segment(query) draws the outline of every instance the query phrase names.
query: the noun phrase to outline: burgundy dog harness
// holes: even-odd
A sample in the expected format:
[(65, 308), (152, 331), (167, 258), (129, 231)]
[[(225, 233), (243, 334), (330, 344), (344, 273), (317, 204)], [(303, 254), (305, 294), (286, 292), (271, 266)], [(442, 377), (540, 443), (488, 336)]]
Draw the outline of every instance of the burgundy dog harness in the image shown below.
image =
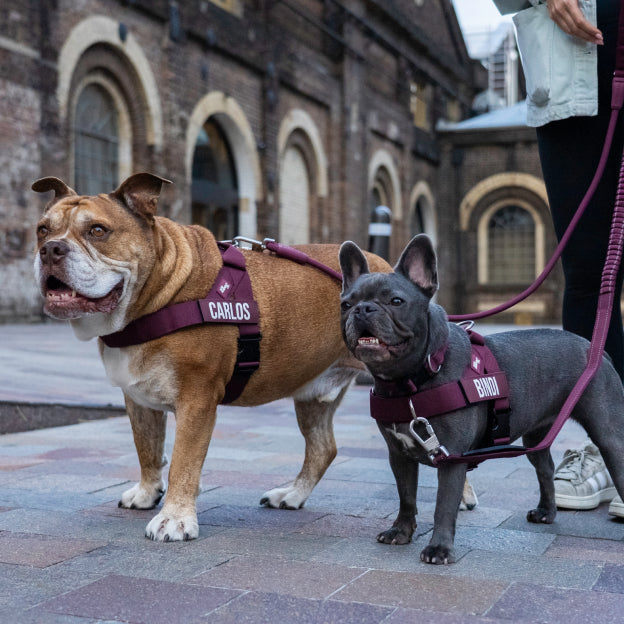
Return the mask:
[[(473, 467), (496, 452), (493, 447), (506, 450), (511, 441), (509, 419), (510, 414), (509, 391), (507, 379), (481, 335), (468, 329), (471, 346), (471, 360), (460, 379), (419, 391), (412, 379), (402, 384), (375, 379), (375, 385), (370, 394), (371, 417), (384, 424), (411, 423), (412, 434), (427, 450), (434, 465), (453, 460), (456, 456), (450, 456), (444, 447), (438, 444), (427, 447), (427, 441), (420, 438), (413, 427), (415, 422), (424, 423), (431, 440), (434, 435), (427, 419), (456, 411), (477, 403), (489, 402), (488, 429), (481, 443), (484, 448), (461, 455), (472, 459), (463, 461)], [(446, 350), (446, 344), (438, 352), (429, 358), (426, 369), (430, 378), (439, 370)], [(436, 361), (436, 366), (431, 366), (431, 360)], [(483, 452), (489, 456), (482, 458)]]
[(183, 302), (166, 307), (130, 322), (123, 330), (99, 338), (109, 347), (125, 347), (140, 344), (156, 339), (183, 328), (209, 323), (237, 324), (239, 330), (237, 359), (232, 378), (228, 383), (222, 403), (230, 403), (240, 396), (251, 374), (259, 367), (261, 334), (259, 327), (259, 311), (257, 303), (254, 298), (251, 283), (246, 268), (244, 255), (234, 246), (228, 243), (217, 243), (222, 256), (223, 265), (210, 291), (203, 299)]
[(259, 326), (259, 308), (254, 296), (243, 253), (237, 248), (236, 243), (243, 242), (252, 244), (252, 249), (259, 251), (266, 249), (281, 257), (317, 268), (338, 280), (342, 279), (341, 274), (315, 260), (299, 250), (282, 245), (270, 238), (260, 242), (238, 237), (233, 242), (219, 242), (218, 246), (222, 257), (223, 265), (210, 291), (203, 299), (183, 302), (166, 307), (132, 321), (123, 330), (100, 337), (108, 347), (119, 348), (141, 344), (161, 337), (181, 329), (207, 323), (221, 323), (237, 325), (239, 330), (237, 359), (232, 377), (226, 386), (222, 404), (231, 403), (241, 395), (252, 373), (259, 368), (260, 360), (260, 343), (262, 336)]

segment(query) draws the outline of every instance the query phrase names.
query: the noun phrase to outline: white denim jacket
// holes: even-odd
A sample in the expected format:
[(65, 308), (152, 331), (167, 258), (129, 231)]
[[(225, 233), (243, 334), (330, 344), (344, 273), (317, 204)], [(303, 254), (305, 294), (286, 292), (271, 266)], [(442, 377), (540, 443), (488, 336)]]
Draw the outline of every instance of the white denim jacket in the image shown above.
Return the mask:
[[(544, 0), (492, 0), (502, 14), (518, 12), (513, 18), (527, 87), (527, 122), (529, 126), (540, 126), (552, 121), (573, 116), (587, 116), (596, 115), (598, 111), (597, 47), (565, 33), (551, 20)], [(579, 5), (589, 21), (596, 25), (596, 0), (579, 0)]]

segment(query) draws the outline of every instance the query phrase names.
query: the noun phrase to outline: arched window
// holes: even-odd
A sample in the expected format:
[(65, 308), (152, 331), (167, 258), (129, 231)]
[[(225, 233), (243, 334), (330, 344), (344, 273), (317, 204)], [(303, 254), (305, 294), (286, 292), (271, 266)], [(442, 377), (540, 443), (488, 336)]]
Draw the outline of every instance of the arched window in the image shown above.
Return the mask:
[(113, 190), (119, 185), (119, 152), (120, 148), (119, 127), (119, 115), (113, 98), (104, 87), (95, 83), (87, 83), (77, 98), (74, 120), (74, 183), (78, 193), (92, 195)]
[(488, 284), (515, 284), (530, 283), (535, 279), (536, 271), (536, 230), (534, 218), (528, 210), (516, 205), (506, 205), (497, 209), (491, 214), (487, 223), (487, 248)]
[(284, 244), (297, 244), (308, 243), (310, 239), (310, 197), (311, 189), (310, 172), (303, 152), (297, 145), (289, 145), (283, 153), (280, 174), (280, 222), (279, 233), (280, 241)]
[(226, 136), (221, 126), (211, 117), (204, 125), (197, 138), (192, 167), (192, 221), (211, 230), (217, 240), (231, 239), (238, 234), (238, 207), (239, 201), (236, 171), (231, 151)]
[(412, 237), (422, 233), (426, 233), (425, 217), (427, 210), (427, 201), (424, 196), (420, 196), (414, 206), (410, 226)]

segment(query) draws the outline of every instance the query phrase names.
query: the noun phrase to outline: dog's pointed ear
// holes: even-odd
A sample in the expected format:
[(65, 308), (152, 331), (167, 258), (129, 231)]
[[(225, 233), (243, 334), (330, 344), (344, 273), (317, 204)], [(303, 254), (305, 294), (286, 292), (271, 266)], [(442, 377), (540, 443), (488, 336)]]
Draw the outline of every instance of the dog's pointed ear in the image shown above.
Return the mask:
[(58, 200), (64, 197), (77, 195), (77, 193), (60, 179), (55, 177), (45, 177), (35, 181), (31, 187), (32, 190), (39, 193), (44, 193), (53, 190), (55, 194), (54, 197), (46, 209)]
[(419, 234), (410, 241), (401, 255), (397, 264), (394, 268), (395, 272), (404, 276), (416, 285), (430, 298), (434, 295), (438, 288), (437, 264), (437, 260), (433, 245), (429, 237), (423, 234)]
[(365, 256), (358, 246), (353, 241), (346, 241), (341, 245), (339, 253), (340, 264), (343, 278), (343, 284), (342, 289), (345, 293), (361, 275), (369, 273), (369, 266)]
[(133, 212), (151, 222), (157, 210), (157, 200), (161, 192), (163, 184), (170, 184), (171, 181), (149, 173), (140, 173), (132, 175), (128, 178), (113, 192), (110, 195), (123, 203)]

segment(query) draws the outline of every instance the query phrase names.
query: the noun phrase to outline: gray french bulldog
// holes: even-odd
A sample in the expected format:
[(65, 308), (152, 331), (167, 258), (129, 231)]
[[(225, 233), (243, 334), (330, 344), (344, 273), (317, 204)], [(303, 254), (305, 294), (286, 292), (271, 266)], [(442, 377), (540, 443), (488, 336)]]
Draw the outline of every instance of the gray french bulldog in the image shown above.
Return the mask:
[[(444, 309), (431, 301), (438, 287), (436, 256), (430, 238), (418, 234), (406, 247), (392, 273), (370, 273), (366, 258), (356, 244), (346, 241), (340, 249), (343, 289), (341, 300), (343, 337), (350, 351), (367, 366), (375, 379), (375, 393), (387, 390), (388, 382), (396, 382), (395, 388), (413, 379), (421, 390), (461, 378), (471, 361), (470, 339), (464, 328), (448, 322)], [(494, 334), (484, 339), (508, 379), (511, 410), (509, 422), (511, 441), (521, 437), (526, 448), (536, 446), (545, 436), (586, 365), (589, 342), (571, 333), (554, 329), (529, 329)], [(620, 378), (606, 356), (598, 371), (573, 411), (572, 417), (582, 425), (600, 450), (619, 494), (624, 494), (624, 391)], [(392, 527), (378, 535), (377, 541), (388, 544), (408, 544), (415, 529), (416, 497), (419, 463), (433, 465), (429, 453), (416, 441), (408, 423), (386, 423), (377, 421), (389, 449), (389, 458), (400, 498), (400, 509)], [(457, 515), (467, 470), (466, 463), (443, 463), (438, 464), (438, 487), (431, 540), (421, 553), (421, 560), (428, 563), (441, 564), (455, 562), (454, 541)], [(431, 425), (441, 444), (453, 455), (484, 447), (482, 441), (488, 426), (488, 405), (482, 402), (431, 419)], [(526, 455), (536, 470), (540, 492), (538, 506), (527, 513), (527, 521), (537, 523), (552, 523), (556, 514), (554, 494), (554, 468), (550, 450), (546, 449)], [(446, 342), (448, 346), (438, 372), (423, 374), (428, 354), (440, 352)], [(424, 440), (427, 435), (418, 423), (414, 432)]]

